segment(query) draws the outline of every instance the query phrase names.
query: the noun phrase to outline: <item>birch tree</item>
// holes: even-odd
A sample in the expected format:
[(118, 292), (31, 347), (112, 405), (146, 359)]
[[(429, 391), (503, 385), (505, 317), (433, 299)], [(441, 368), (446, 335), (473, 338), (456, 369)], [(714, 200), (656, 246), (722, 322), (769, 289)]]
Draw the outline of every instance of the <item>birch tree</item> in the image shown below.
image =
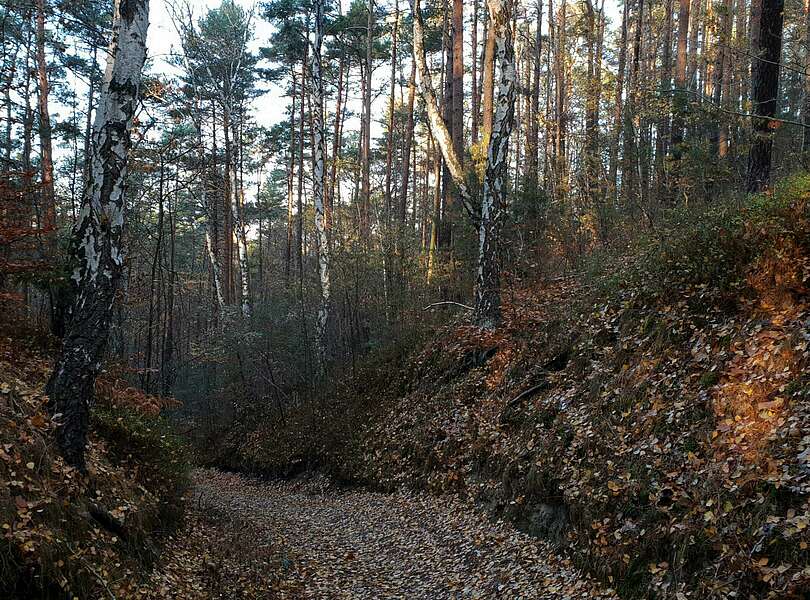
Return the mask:
[(77, 286), (71, 321), (47, 388), (56, 429), (57, 442), (66, 462), (82, 470), (86, 467), (84, 456), (90, 410), (94, 396), (94, 389), (108, 335), (116, 293), (122, 273), (124, 253), (122, 242), (125, 207), (125, 185), (131, 141), (130, 133), (139, 93), (142, 67), (145, 61), (149, 0), (116, 0), (107, 67), (94, 123), (89, 175), (82, 200), (82, 207), (73, 233), (77, 263), (73, 276)]
[(413, 39), (414, 57), (419, 75), (420, 90), (424, 100), (431, 132), (442, 155), (466, 210), (478, 222), (479, 244), (476, 285), (475, 320), (481, 327), (494, 328), (500, 321), (500, 266), (498, 260), (501, 212), (508, 161), (509, 139), (512, 132), (515, 98), (514, 50), (511, 25), (512, 2), (508, 0), (488, 0), (490, 31), (494, 44), (493, 57), (499, 68), (498, 90), (494, 102), (491, 131), (485, 138), (487, 145), (487, 157), (480, 215), (474, 208), (473, 198), (451, 136), (439, 112), (438, 105), (425, 55), (423, 24), (419, 0), (411, 0), (413, 15)]
[(323, 78), (321, 65), (324, 24), (324, 0), (315, 0), (313, 4), (315, 16), (315, 34), (312, 42), (310, 71), (312, 83), (312, 111), (314, 155), (313, 160), (313, 189), (318, 267), (321, 296), (317, 317), (316, 344), (321, 370), (325, 369), (326, 359), (326, 336), (329, 314), (330, 286), (329, 259), (329, 248), (326, 229), (324, 203), (325, 165), (324, 108)]

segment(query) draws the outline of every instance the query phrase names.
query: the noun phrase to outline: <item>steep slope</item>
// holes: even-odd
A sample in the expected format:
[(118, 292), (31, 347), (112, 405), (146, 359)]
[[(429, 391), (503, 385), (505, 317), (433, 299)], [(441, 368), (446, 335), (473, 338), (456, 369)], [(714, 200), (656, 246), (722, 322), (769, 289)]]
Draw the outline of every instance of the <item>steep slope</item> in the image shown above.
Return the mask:
[(515, 287), (505, 298), (505, 325), (492, 334), (459, 323), (438, 333), (435, 341), (400, 365), (370, 365), (364, 376), (316, 405), (299, 409), (280, 423), (265, 425), (232, 442), (232, 462), (273, 474), (318, 467), (339, 478), (384, 489), (414, 487), (471, 498), (496, 515), (505, 515), (529, 532), (555, 540), (576, 560), (629, 598), (804, 598), (810, 591), (810, 503), (810, 397), (806, 370), (810, 356), (810, 210), (810, 178), (801, 175), (784, 184), (775, 196), (756, 197), (742, 206), (718, 206), (679, 214), (601, 265), (591, 274)]
[(0, 598), (130, 597), (136, 594), (143, 575), (158, 557), (158, 541), (175, 526), (181, 515), (181, 496), (185, 488), (187, 464), (183, 447), (156, 415), (160, 408), (159, 400), (139, 393), (107, 374), (99, 387), (99, 406), (95, 409), (93, 429), (88, 449), (88, 475), (83, 475), (65, 464), (54, 447), (53, 424), (46, 409), (43, 388), (52, 367), (46, 344), (29, 331), (4, 327), (0, 342), (0, 529)]

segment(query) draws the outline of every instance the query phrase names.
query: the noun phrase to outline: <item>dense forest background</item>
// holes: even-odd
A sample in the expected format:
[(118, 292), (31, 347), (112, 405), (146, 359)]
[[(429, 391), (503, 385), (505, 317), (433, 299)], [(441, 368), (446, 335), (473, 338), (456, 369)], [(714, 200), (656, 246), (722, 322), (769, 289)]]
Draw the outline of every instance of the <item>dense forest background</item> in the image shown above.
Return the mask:
[[(197, 420), (236, 414), (241, 406), (278, 411), (315, 393), (325, 371), (346, 372), (363, 354), (393, 352), (417, 340), (427, 326), (465, 308), (451, 305), (422, 309), (439, 300), (471, 304), (477, 257), (476, 214), (469, 214), (432, 133), (416, 79), (411, 8), (391, 1), (324, 6), (322, 79), (324, 112), (323, 212), (316, 217), (312, 48), (317, 16), (311, 3), (282, 1), (249, 6), (228, 2), (210, 9), (194, 3), (168, 2), (164, 7), (177, 38), (169, 55), (149, 59), (136, 120), (127, 195), (127, 259), (108, 349), (112, 364), (144, 392), (177, 397)], [(745, 188), (755, 110), (751, 75), (761, 8), (758, 1), (637, 1), (618, 6), (580, 2), (516, 2), (509, 16), (514, 34), (515, 101), (500, 228), (505, 239), (499, 251), (506, 282), (577, 272), (599, 249), (624, 245), (631, 230), (653, 229), (672, 207), (717, 201)], [(70, 287), (69, 243), (87, 177), (92, 116), (98, 97), (112, 10), (105, 2), (51, 3), (44, 0), (32, 5), (5, 2), (2, 14), (3, 200), (10, 219), (4, 239), (5, 277), (21, 276), (28, 309), (60, 331)], [(486, 6), (457, 1), (424, 6), (427, 65), (452, 142), (471, 187), (482, 187), (495, 95), (494, 42)], [(773, 142), (775, 171), (787, 172), (802, 164), (806, 143), (808, 10), (797, 2), (785, 4), (777, 117), (765, 123)], [(257, 125), (269, 89), (282, 121)], [(326, 289), (319, 268), (319, 246), (328, 268)], [(269, 36), (256, 39), (257, 22)]]

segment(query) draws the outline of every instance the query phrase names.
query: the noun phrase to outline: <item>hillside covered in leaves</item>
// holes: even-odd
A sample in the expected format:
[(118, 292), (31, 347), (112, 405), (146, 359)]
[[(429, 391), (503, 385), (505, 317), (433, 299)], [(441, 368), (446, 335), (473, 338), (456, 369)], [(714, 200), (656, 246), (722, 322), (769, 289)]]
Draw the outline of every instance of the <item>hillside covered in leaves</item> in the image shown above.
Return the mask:
[(484, 336), (461, 318), (408, 358), (379, 359), (315, 406), (305, 406), (258, 426), (238, 428), (216, 459), (232, 466), (275, 475), (318, 468), (345, 482), (384, 489), (414, 488), (458, 496), (484, 507), (494, 517), (506, 516), (524, 530), (550, 540), (626, 598), (804, 598), (810, 590), (810, 382), (806, 373), (810, 356), (810, 178), (799, 175), (773, 193), (738, 204), (675, 212), (643, 239), (592, 262), (588, 270), (564, 278), (514, 285), (505, 296), (505, 326)]
[(54, 421), (48, 413), (44, 389), (52, 364), (50, 342), (34, 332), (9, 325), (18, 307), (8, 298), (4, 298), (5, 317), (0, 335), (0, 529), (0, 598), (66, 598), (137, 597), (146, 573), (159, 558), (162, 540), (178, 526), (184, 509), (181, 499), (187, 484), (188, 457), (180, 441), (158, 414), (162, 407), (160, 400), (135, 390), (109, 372), (97, 383), (98, 404), (94, 412), (86, 475), (67, 465), (57, 451), (53, 437)]

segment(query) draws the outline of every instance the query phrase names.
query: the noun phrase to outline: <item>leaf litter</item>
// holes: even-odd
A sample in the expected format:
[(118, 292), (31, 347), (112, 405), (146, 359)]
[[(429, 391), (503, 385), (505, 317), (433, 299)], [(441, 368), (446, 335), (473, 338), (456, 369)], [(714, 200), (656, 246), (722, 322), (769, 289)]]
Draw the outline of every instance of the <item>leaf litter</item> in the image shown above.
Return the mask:
[[(497, 598), (561, 600), (579, 598), (615, 598), (611, 591), (602, 591), (544, 542), (519, 532), (504, 522), (492, 522), (473, 507), (459, 499), (404, 492), (389, 494), (332, 487), (326, 480), (316, 476), (291, 482), (264, 482), (214, 470), (195, 471), (192, 515), (189, 526), (168, 545), (162, 568), (151, 577), (148, 598), (176, 598), (180, 587), (187, 598), (227, 597), (240, 598), (375, 599), (437, 600), (446, 598), (493, 599)], [(231, 576), (240, 571), (246, 574), (240, 581), (232, 580), (219, 596), (205, 596), (205, 585), (212, 585), (217, 572)], [(265, 565), (272, 568), (271, 575), (257, 579), (256, 550), (273, 548), (265, 554)], [(221, 546), (234, 545), (226, 560), (222, 547), (211, 549), (212, 539)], [(201, 515), (221, 515), (216, 526)]]

